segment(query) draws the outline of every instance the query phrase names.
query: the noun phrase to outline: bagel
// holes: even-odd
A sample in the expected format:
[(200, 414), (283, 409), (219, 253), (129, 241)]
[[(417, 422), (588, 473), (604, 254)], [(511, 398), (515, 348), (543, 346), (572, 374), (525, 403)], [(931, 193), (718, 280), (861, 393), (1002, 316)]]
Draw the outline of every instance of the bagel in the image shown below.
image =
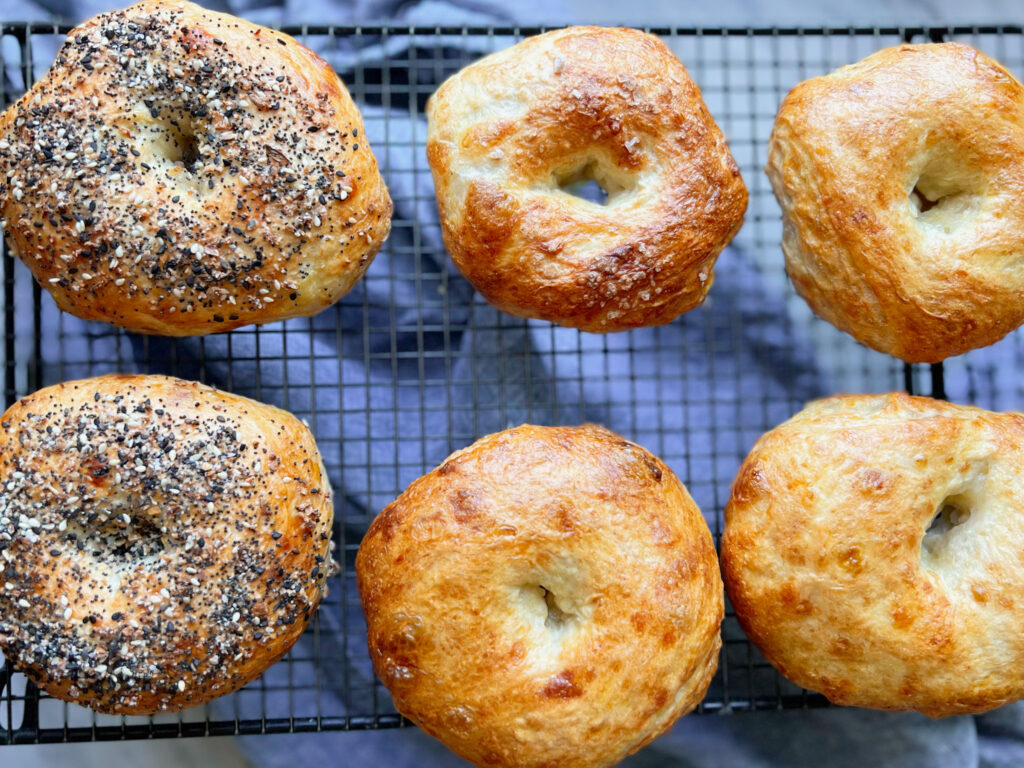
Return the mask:
[(598, 426), (573, 428), (523, 426), (485, 437), (449, 457), (439, 468), (416, 481), (372, 522), (356, 558), (357, 582), (367, 620), (370, 656), (377, 674), (390, 691), (398, 710), (461, 756), (481, 766), (609, 766), (647, 744), (700, 701), (716, 669), (724, 596), (709, 528), (685, 488), (666, 465), (645, 450)]
[(330, 569), (331, 491), (314, 441), (306, 426), (284, 411), (195, 383), (162, 376), (111, 375), (47, 387), (12, 404), (0, 421), (0, 648), (6, 659), (52, 696), (110, 714), (145, 715), (197, 705), (246, 685), (286, 653), (305, 628), (325, 593)]
[(742, 466), (726, 508), (721, 557), (727, 589), (740, 624), (765, 657), (793, 682), (826, 695), (833, 703), (887, 710), (915, 710), (933, 717), (982, 712), (1024, 696), (1024, 561), (1020, 544), (1024, 531), (1024, 451), (1024, 414), (1001, 414), (903, 394), (836, 397), (815, 403), (760, 439)]
[(782, 102), (770, 140), (767, 173), (783, 213), (783, 249), (792, 283), (814, 312), (869, 347), (911, 362), (935, 362), (997, 341), (1024, 322), (1024, 269), (1024, 89), (1004, 67), (965, 44), (902, 45), (877, 52), (860, 62), (797, 85)]
[(287, 35), (177, 0), (148, 0), (123, 10), (99, 15), (71, 31), (49, 73), (0, 117), (0, 212), (10, 246), (64, 311), (85, 319), (104, 321), (135, 332), (178, 336), (203, 334), (315, 313), (344, 296), (361, 277), (389, 231), (392, 205), (364, 133), (361, 117), (342, 83), (325, 62)]
[[(472, 64), (448, 79), (427, 102), (427, 154), (436, 188), (444, 242), (460, 272), (492, 305), (508, 313), (601, 333), (666, 323), (701, 303), (711, 286), (715, 258), (740, 228), (748, 194), (724, 139), (684, 66), (658, 38), (632, 29), (573, 27), (535, 36)], [(565, 190), (588, 178), (597, 181), (608, 194), (606, 206), (574, 196)]]

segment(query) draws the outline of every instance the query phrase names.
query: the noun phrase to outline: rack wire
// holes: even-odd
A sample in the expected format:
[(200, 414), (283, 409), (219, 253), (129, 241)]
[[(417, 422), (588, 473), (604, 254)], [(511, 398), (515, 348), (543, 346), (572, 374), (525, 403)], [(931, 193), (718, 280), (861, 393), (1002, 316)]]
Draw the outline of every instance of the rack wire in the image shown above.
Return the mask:
[[(118, 370), (179, 375), (280, 405), (307, 420), (315, 432), (337, 495), (335, 541), (342, 565), (316, 620), (288, 656), (239, 693), (182, 713), (145, 717), (105, 717), (43, 695), (7, 662), (0, 671), (0, 744), (378, 728), (406, 725), (372, 673), (353, 571), (354, 553), (371, 518), (412, 480), (479, 436), (522, 422), (565, 424), (600, 421), (661, 455), (686, 483), (719, 541), (723, 509), (735, 471), (756, 438), (797, 411), (807, 399), (834, 393), (904, 390), (1004, 409), (1024, 405), (1024, 345), (1021, 334), (939, 366), (907, 366), (861, 347), (811, 314), (786, 282), (781, 255), (779, 213), (762, 170), (772, 121), (781, 98), (796, 83), (902, 41), (963, 39), (1019, 72), (1024, 71), (1022, 27), (655, 28), (689, 69), (726, 134), (751, 194), (746, 224), (720, 261), (708, 303), (667, 326), (601, 337), (503, 315), (486, 306), (453, 269), (441, 243), (424, 148), (424, 104), (439, 82), (475, 58), (543, 30), (520, 28), (307, 27), (284, 29), (326, 58), (342, 76), (364, 113), (366, 131), (397, 204), (392, 236), (362, 282), (336, 306), (314, 317), (185, 341), (142, 337), (62, 315), (21, 264), (3, 251), (3, 389), (5, 404), (50, 383)], [(748, 642), (728, 609), (718, 674), (698, 712), (714, 712), (824, 706), (828, 702), (783, 680)], [(46, 70), (68, 28), (20, 23), (0, 25), (0, 96), (6, 107)]]

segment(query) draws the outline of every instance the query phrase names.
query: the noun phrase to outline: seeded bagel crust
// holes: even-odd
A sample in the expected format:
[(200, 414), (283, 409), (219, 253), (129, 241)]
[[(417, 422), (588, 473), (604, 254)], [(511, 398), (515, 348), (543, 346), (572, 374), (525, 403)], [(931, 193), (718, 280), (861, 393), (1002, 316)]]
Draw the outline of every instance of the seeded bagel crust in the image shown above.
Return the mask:
[(7, 659), (53, 696), (111, 714), (142, 715), (198, 705), (244, 686), (285, 654), (300, 635), (323, 598), (330, 569), (331, 492), (313, 437), (304, 425), (287, 412), (195, 383), (162, 376), (113, 375), (49, 386), (14, 403), (0, 421), (0, 648)]
[(361, 277), (389, 231), (392, 205), (363, 131), (362, 119), (341, 81), (323, 60), (285, 34), (178, 0), (148, 0), (123, 10), (98, 15), (71, 31), (49, 73), (0, 117), (0, 210), (10, 246), (65, 311), (85, 319), (104, 321), (133, 331), (173, 336), (196, 335), (315, 313), (343, 297)]

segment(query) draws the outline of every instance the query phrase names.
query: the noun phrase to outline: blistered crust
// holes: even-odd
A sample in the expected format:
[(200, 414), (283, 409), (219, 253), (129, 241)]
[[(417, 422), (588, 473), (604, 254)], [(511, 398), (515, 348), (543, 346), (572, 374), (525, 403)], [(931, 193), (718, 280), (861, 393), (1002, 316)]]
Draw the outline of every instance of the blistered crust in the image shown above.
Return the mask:
[(133, 331), (171, 336), (197, 335), (316, 313), (341, 298), (360, 278), (389, 232), (392, 204), (364, 134), (362, 118), (341, 81), (324, 61), (287, 35), (182, 1), (148, 0), (124, 10), (101, 14), (72, 30), (47, 75), (0, 117), (0, 210), (10, 246), (65, 311), (85, 319), (105, 321)]
[(355, 561), (373, 666), (402, 712), (461, 756), (481, 766), (607, 766), (651, 741), (700, 701), (716, 668), (724, 600), (712, 538), (699, 511), (670, 468), (645, 450), (600, 427), (558, 428), (523, 426), (483, 438), (448, 458), (439, 468), (415, 482), (374, 520)]
[(814, 312), (867, 346), (911, 362), (935, 362), (997, 341), (1024, 322), (1022, 262), (1024, 258), (1024, 90), (1005, 68), (969, 46), (955, 43), (898, 46), (875, 53), (860, 62), (798, 85), (782, 102), (770, 140), (767, 172), (783, 212), (783, 244), (789, 276)]
[(194, 706), (239, 689), (283, 656), (300, 636), (326, 592), (333, 513), (330, 487), (311, 433), (297, 418), (279, 409), (195, 383), (162, 376), (112, 375), (50, 386), (18, 401), (0, 419), (0, 643), (4, 656), (50, 695), (111, 714), (142, 715)]
[[(466, 67), (443, 84), (428, 102), (427, 152), (436, 188), (444, 241), (457, 267), (491, 304), (504, 311), (599, 333), (664, 323), (700, 304), (711, 286), (715, 258), (740, 228), (748, 194), (724, 139), (683, 65), (658, 38), (631, 29), (573, 27), (533, 37)], [(589, 167), (612, 193), (605, 207), (560, 191), (559, 180)]]
[(768, 660), (797, 685), (824, 693), (833, 703), (889, 710), (917, 710), (933, 717), (986, 711), (1024, 696), (1024, 607), (1021, 602), (1024, 491), (1019, 480), (1024, 470), (1024, 415), (1000, 414), (904, 394), (835, 397), (815, 403), (760, 439), (740, 469), (727, 507), (721, 557), (727, 590), (742, 627)]

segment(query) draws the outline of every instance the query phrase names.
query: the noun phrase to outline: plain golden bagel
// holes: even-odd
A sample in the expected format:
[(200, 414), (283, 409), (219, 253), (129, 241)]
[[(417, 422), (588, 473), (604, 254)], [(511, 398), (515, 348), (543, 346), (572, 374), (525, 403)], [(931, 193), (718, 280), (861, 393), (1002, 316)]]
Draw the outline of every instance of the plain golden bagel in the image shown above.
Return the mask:
[(684, 487), (665, 464), (642, 448), (596, 425), (568, 428), (522, 426), (482, 438), (418, 480), (376, 517), (355, 559), (358, 585), (367, 619), (369, 651), (376, 673), (391, 692), (397, 709), (464, 758), (482, 766), (587, 768), (612, 765), (657, 737), (702, 699), (717, 666), (724, 595), (709, 527)]
[(330, 539), (333, 513), (330, 488), (312, 434), (297, 418), (279, 409), (195, 383), (162, 376), (113, 375), (49, 386), (14, 403), (0, 420), (0, 646), (5, 658), (52, 696), (110, 714), (145, 715), (198, 705), (242, 687), (282, 657), (299, 637), (323, 598), (331, 568)]
[(392, 205), (364, 133), (361, 116), (340, 80), (323, 60), (285, 34), (177, 0), (148, 0), (123, 10), (102, 14), (72, 30), (47, 75), (0, 117), (0, 212), (9, 245), (64, 311), (85, 319), (104, 321), (135, 332), (179, 336), (203, 334), (315, 313), (343, 297), (361, 277), (389, 231)]
[(721, 555), (727, 590), (741, 625), (766, 658), (796, 684), (825, 694), (833, 703), (887, 710), (916, 710), (932, 717), (983, 712), (1024, 696), (1024, 560), (1022, 556), (1024, 493), (1024, 414), (997, 413), (904, 394), (836, 397), (816, 402), (760, 439), (740, 469), (727, 508)]
[[(492, 305), (506, 312), (594, 332), (609, 332), (666, 323), (701, 303), (711, 286), (715, 259), (740, 228), (748, 194), (725, 141), (684, 66), (658, 38), (629, 28), (571, 27), (533, 37), (470, 65), (446, 81), (428, 101), (427, 153), (436, 188), (444, 242), (459, 270)], [(608, 194), (606, 204), (585, 200), (565, 190), (588, 178), (598, 182)]]
[(899, 46), (877, 52), (860, 62), (797, 85), (782, 102), (770, 140), (767, 172), (783, 212), (783, 248), (791, 281), (815, 313), (868, 346), (910, 362), (934, 362), (996, 342), (1024, 321), (1024, 88), (1005, 68), (971, 47), (956, 43)]

